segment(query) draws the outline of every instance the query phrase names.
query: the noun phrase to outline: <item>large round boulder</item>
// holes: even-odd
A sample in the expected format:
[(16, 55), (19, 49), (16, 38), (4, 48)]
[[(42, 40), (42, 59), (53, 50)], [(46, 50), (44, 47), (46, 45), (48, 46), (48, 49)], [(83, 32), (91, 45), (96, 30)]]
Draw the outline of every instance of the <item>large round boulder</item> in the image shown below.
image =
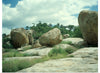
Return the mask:
[(33, 42), (30, 41), (34, 40), (32, 38), (31, 32), (30, 34), (29, 31), (28, 31), (23, 28), (16, 28), (18, 29), (13, 29), (11, 32), (11, 39), (12, 43), (15, 48), (19, 48), (19, 47), (27, 45)]
[(97, 45), (98, 43), (98, 13), (94, 11), (90, 11), (84, 10), (80, 12), (78, 19), (79, 25), (80, 25), (80, 29), (82, 33), (84, 39), (87, 43), (89, 45)]
[(44, 46), (52, 46), (57, 44), (61, 42), (62, 40), (62, 36), (60, 30), (57, 28), (55, 28), (42, 35), (39, 39), (40, 44)]

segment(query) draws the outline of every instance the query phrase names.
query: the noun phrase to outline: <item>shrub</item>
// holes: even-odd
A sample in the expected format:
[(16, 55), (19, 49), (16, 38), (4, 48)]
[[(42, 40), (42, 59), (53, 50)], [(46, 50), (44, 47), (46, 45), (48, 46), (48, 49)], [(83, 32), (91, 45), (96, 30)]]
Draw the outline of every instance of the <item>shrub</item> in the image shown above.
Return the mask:
[[(12, 44), (11, 43), (11, 39), (6, 37), (3, 37), (2, 40), (3, 44), (2, 45), (3, 48), (8, 48), (6, 49), (14, 48)], [(9, 42), (8, 44), (6, 43)]]

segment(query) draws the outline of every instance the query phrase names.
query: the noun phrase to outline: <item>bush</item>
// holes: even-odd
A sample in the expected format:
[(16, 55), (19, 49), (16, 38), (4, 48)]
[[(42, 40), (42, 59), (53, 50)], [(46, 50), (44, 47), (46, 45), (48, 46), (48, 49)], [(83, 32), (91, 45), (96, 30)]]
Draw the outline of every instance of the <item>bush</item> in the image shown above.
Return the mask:
[[(11, 39), (6, 37), (3, 37), (2, 40), (3, 44), (2, 45), (3, 48), (8, 48), (6, 49), (14, 48), (12, 44), (11, 43)], [(8, 41), (8, 45), (7, 43)]]

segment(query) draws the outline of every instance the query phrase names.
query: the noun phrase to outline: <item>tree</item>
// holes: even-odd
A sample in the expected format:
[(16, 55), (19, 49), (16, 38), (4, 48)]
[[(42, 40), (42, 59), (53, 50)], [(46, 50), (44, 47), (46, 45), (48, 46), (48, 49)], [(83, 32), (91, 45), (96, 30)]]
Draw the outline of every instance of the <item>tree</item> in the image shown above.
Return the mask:
[(74, 27), (74, 25), (69, 25), (66, 27), (70, 30), (68, 31), (72, 31)]
[(28, 30), (31, 28), (28, 26), (26, 26), (25, 29)]
[(73, 33), (73, 37), (79, 37), (83, 38), (82, 34), (80, 30), (80, 27), (78, 26), (76, 26), (73, 31), (74, 35)]

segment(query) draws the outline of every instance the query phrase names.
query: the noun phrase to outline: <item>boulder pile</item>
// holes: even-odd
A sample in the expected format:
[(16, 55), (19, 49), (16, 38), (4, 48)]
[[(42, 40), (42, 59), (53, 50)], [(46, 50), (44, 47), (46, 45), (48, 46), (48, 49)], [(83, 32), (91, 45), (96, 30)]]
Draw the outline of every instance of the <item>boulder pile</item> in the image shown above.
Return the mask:
[(23, 28), (15, 28), (17, 29), (13, 29), (11, 32), (11, 39), (12, 43), (15, 48), (20, 48), (18, 47), (24, 46), (30, 44), (34, 43), (33, 42), (32, 33), (31, 29), (30, 31), (26, 30)]

